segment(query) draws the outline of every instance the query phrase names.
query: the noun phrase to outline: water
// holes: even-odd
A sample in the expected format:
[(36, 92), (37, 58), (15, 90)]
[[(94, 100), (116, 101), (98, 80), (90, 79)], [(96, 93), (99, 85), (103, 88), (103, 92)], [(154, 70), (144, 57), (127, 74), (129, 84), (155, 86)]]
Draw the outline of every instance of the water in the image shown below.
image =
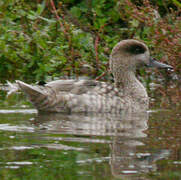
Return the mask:
[(181, 179), (181, 113), (180, 108), (150, 111), (146, 113), (131, 114), (125, 111), (119, 116), (107, 114), (74, 114), (70, 115), (60, 114), (37, 114), (36, 109), (30, 109), (29, 105), (22, 101), (22, 97), (16, 97), (14, 105), (12, 100), (8, 99), (9, 102), (2, 105), (0, 109), (0, 179), (5, 180), (28, 180), (26, 179), (51, 180), (57, 179), (64, 180), (111, 180), (124, 179), (142, 180), (153, 179), (174, 180)]

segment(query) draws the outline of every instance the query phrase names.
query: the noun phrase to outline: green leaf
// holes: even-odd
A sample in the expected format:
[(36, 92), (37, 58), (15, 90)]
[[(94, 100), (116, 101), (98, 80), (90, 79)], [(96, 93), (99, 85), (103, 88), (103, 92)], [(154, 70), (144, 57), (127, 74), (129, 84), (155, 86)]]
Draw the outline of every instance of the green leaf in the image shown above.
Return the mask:
[(72, 7), (70, 11), (72, 15), (79, 18), (81, 16), (81, 12), (80, 8), (76, 7)]
[(36, 11), (37, 15), (42, 15), (40, 14), (44, 11), (46, 3), (45, 5), (45, 2), (47, 1), (43, 1), (42, 4), (38, 4), (37, 9), (37, 13)]
[(172, 0), (175, 5), (181, 8), (181, 3), (177, 0)]

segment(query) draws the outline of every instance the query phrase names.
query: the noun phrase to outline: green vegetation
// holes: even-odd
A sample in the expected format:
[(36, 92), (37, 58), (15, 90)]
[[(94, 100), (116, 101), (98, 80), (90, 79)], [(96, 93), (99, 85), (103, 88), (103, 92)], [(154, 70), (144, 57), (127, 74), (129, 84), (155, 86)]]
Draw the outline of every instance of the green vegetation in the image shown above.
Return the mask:
[(81, 68), (85, 65), (92, 67), (92, 78), (97, 77), (108, 70), (107, 64), (109, 55), (113, 46), (120, 40), (130, 38), (134, 38), (142, 40), (153, 50), (153, 54), (160, 59), (174, 66), (176, 72), (181, 73), (181, 63), (180, 59), (181, 45), (180, 35), (181, 29), (180, 11), (181, 3), (177, 0), (136, 0), (138, 1), (124, 0), (120, 1), (114, 0), (84, 0), (80, 1), (74, 0), (65, 0), (61, 1), (55, 0), (36, 0), (31, 1), (23, 0), (2, 0), (0, 3), (0, 62), (0, 82), (4, 82), (7, 80), (21, 79), (27, 82), (32, 82), (48, 80), (65, 76), (79, 76), (82, 72)]

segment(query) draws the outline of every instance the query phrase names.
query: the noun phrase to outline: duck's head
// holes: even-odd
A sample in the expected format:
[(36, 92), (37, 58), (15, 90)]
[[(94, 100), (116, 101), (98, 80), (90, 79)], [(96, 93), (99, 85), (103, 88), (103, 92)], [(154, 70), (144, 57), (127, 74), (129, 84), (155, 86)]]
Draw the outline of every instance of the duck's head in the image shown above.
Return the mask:
[(155, 61), (150, 55), (148, 47), (142, 42), (141, 42), (137, 40), (130, 39), (126, 40), (123, 40), (118, 43), (113, 49), (110, 58), (110, 68), (113, 74), (118, 71), (135, 71), (136, 67), (145, 66), (145, 65), (149, 67), (156, 67), (161, 68), (172, 69), (172, 67), (168, 65)]

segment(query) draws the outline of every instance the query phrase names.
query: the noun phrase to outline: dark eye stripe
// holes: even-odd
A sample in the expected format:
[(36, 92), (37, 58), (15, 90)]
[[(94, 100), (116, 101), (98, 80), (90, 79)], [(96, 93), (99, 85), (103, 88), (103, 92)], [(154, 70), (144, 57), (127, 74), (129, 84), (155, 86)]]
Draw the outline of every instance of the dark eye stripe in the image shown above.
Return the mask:
[(140, 45), (136, 44), (132, 44), (126, 47), (126, 51), (132, 54), (141, 54), (145, 52), (146, 50), (146, 49), (143, 45), (139, 44)]

